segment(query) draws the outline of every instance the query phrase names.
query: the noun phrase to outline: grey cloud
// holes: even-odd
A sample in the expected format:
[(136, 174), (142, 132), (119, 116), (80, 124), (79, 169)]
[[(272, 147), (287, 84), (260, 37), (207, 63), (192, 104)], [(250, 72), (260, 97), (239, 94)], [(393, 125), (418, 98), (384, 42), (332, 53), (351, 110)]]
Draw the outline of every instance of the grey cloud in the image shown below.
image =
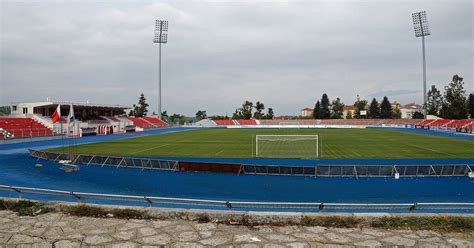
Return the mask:
[(231, 114), (245, 99), (262, 101), (275, 109), (277, 114), (295, 114), (301, 107), (312, 106), (322, 93), (328, 93), (331, 99), (339, 96), (346, 104), (352, 104), (357, 94), (367, 98), (387, 94), (390, 99), (405, 103), (414, 101), (421, 102), (421, 41), (414, 37), (410, 13), (423, 9), (427, 10), (433, 35), (427, 38), (428, 82), (441, 88), (456, 72), (464, 77), (468, 90), (473, 91), (473, 3), (469, 1), (442, 2), (438, 1), (389, 1), (383, 2), (331, 1), (286, 3), (282, 2), (179, 2), (171, 1), (149, 2), (30, 2), (3, 1), (0, 8), (1, 24), (0, 106), (15, 101), (43, 100), (46, 96), (72, 100), (131, 105), (136, 102), (139, 94), (145, 92), (152, 110), (156, 110), (157, 94), (157, 46), (151, 43), (155, 19), (165, 19), (170, 22), (169, 43), (163, 46), (163, 102), (165, 110), (191, 115), (199, 109), (206, 109), (211, 114)]

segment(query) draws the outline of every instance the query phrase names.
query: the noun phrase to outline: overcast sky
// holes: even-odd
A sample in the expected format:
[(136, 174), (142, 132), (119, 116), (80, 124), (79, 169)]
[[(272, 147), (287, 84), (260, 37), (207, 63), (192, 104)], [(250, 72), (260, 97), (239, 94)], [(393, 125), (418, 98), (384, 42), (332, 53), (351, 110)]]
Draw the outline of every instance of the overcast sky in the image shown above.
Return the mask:
[(421, 39), (414, 36), (411, 13), (426, 9), (432, 32), (426, 39), (428, 84), (435, 84), (441, 89), (456, 73), (464, 77), (468, 91), (473, 91), (473, 1), (333, 1), (271, 2), (218, 1), (212, 2), (182, 1), (118, 1), (97, 3), (92, 1), (10, 1), (0, 0), (1, 31), (0, 106), (21, 101), (40, 101), (49, 96), (56, 100), (89, 101), (95, 103), (130, 105), (136, 103), (140, 93), (144, 91), (153, 112), (157, 109), (158, 46), (152, 43), (155, 18), (169, 20), (168, 44), (163, 44), (163, 111), (193, 115), (198, 109), (207, 110), (208, 114), (230, 115), (244, 100), (263, 101), (266, 107), (273, 107), (277, 114), (297, 114), (301, 108), (313, 106), (323, 93), (327, 93), (331, 100), (339, 96), (345, 104), (352, 105), (358, 94), (365, 99), (388, 97), (403, 103), (422, 102), (422, 78)]

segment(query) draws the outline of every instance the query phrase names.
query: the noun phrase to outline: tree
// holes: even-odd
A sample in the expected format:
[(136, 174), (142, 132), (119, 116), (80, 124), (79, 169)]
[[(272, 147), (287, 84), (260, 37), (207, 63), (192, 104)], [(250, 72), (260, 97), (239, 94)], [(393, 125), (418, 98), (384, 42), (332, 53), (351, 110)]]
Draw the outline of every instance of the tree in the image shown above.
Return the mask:
[(402, 114), (398, 106), (396, 106), (394, 110), (393, 108), (392, 118), (395, 119), (401, 119)]
[(147, 115), (148, 111), (148, 106), (150, 106), (146, 103), (146, 99), (143, 93), (142, 92), (139, 98), (138, 105), (139, 110), (138, 117), (142, 117)]
[(233, 114), (233, 118), (236, 119), (249, 119), (252, 117), (253, 103), (247, 100), (242, 104), (242, 107), (235, 110), (235, 111)]
[(386, 96), (385, 95), (381, 104), (381, 106), (380, 117), (383, 119), (389, 119), (393, 117), (393, 112), (391, 104)]
[(346, 118), (347, 119), (353, 119), (352, 112), (353, 111), (347, 111)]
[(332, 101), (332, 111), (331, 118), (336, 119), (342, 119), (343, 117), (343, 113), (344, 105), (341, 101), (340, 98), (336, 98), (338, 99)]
[[(166, 116), (167, 121), (170, 123), (184, 124), (186, 120), (185, 116), (180, 114), (176, 114), (176, 113), (170, 116)], [(164, 117), (162, 116), (162, 118), (166, 118)]]
[(196, 113), (196, 118), (200, 120), (206, 119), (207, 118), (207, 114), (205, 110), (204, 111), (198, 110)]
[(243, 119), (250, 119), (252, 116), (253, 103), (249, 101), (245, 101), (242, 105), (242, 115)]
[(161, 118), (169, 117), (166, 110), (164, 111), (163, 111), (161, 115), (163, 117)]
[(428, 115), (439, 115), (439, 113), (442, 107), (443, 101), (443, 97), (441, 93), (436, 87), (435, 85), (432, 85), (430, 90), (428, 91), (427, 96), (427, 103), (425, 107), (426, 107)]
[(444, 98), (446, 106), (446, 112), (444, 118), (455, 119), (464, 119), (468, 117), (468, 104), (465, 91), (464, 86), (463, 78), (457, 75), (454, 75), (451, 82), (445, 87), (445, 91)]
[(474, 93), (471, 93), (469, 96), (469, 101), (468, 99), (469, 104), (469, 108), (470, 118), (473, 119), (474, 119)]
[(423, 113), (422, 113), (418, 111), (416, 112), (414, 112), (412, 116), (412, 119), (424, 119), (424, 117)]
[(322, 96), (320, 108), (320, 118), (318, 119), (329, 119), (330, 117), (330, 111), (329, 106), (330, 108), (330, 102), (328, 97), (326, 93), (325, 92)]
[(354, 106), (356, 109), (354, 113), (354, 118), (359, 119), (362, 117), (360, 113), (362, 111), (366, 110), (367, 105), (367, 101), (366, 100), (362, 100), (358, 97), (357, 101), (354, 104)]
[(11, 113), (11, 107), (9, 106), (0, 106), (0, 116), (3, 115), (10, 115)]
[(260, 119), (264, 118), (264, 115), (263, 111), (265, 107), (264, 108), (264, 104), (258, 101), (257, 101), (255, 105), (255, 109), (256, 111), (253, 116), (256, 119)]
[(140, 107), (134, 104), (133, 105), (133, 106), (129, 113), (129, 116), (139, 117), (143, 117), (143, 115), (141, 111)]
[(319, 100), (318, 100), (315, 105), (313, 112), (313, 115), (314, 119), (321, 119), (321, 105)]
[(368, 118), (372, 119), (376, 119), (380, 118), (380, 114), (381, 110), (380, 109), (379, 104), (376, 99), (377, 98), (373, 98), (369, 107), (368, 116)]
[(128, 115), (131, 116), (135, 116), (135, 110), (137, 110), (137, 107), (134, 103), (133, 106), (131, 110), (130, 110)]
[(242, 108), (237, 108), (239, 109), (236, 109), (232, 116), (233, 119), (243, 119), (243, 115), (241, 109)]
[(274, 115), (273, 109), (272, 108), (268, 108), (267, 113), (265, 117), (265, 119), (273, 119)]

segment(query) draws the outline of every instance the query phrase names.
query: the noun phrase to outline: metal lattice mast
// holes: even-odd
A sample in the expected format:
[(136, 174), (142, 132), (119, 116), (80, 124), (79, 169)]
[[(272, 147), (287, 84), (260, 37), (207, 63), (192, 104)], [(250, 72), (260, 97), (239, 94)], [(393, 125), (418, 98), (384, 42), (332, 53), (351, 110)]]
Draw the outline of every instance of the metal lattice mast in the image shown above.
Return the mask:
[(425, 36), (427, 36), (431, 34), (426, 14), (426, 11), (420, 11), (422, 12), (413, 13), (412, 15), (414, 28), (416, 37), (422, 37), (422, 48), (423, 70), (423, 100), (424, 102), (423, 107), (424, 117), (426, 120), (427, 116), (427, 97), (426, 74), (426, 68), (425, 45)]
[(167, 43), (167, 41), (168, 21), (158, 20), (156, 20), (155, 27), (155, 31), (154, 38), (153, 42), (159, 44), (159, 68), (158, 73), (159, 71), (158, 82), (158, 116), (161, 120), (162, 116), (162, 104), (161, 83), (161, 44), (163, 43)]

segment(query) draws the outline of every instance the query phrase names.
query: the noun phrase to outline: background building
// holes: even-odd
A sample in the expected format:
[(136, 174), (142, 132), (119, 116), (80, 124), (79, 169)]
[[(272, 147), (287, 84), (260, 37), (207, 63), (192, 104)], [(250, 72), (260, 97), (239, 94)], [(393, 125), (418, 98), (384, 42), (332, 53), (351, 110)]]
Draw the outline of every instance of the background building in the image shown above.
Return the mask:
[(410, 104), (403, 105), (399, 107), (401, 114), (401, 118), (404, 119), (412, 119), (414, 113), (417, 112), (421, 112), (422, 114), (422, 105), (421, 105), (414, 103), (408, 103)]
[(301, 110), (301, 116), (304, 117), (312, 117), (313, 115), (313, 113), (314, 109), (310, 108), (304, 108), (302, 109)]

